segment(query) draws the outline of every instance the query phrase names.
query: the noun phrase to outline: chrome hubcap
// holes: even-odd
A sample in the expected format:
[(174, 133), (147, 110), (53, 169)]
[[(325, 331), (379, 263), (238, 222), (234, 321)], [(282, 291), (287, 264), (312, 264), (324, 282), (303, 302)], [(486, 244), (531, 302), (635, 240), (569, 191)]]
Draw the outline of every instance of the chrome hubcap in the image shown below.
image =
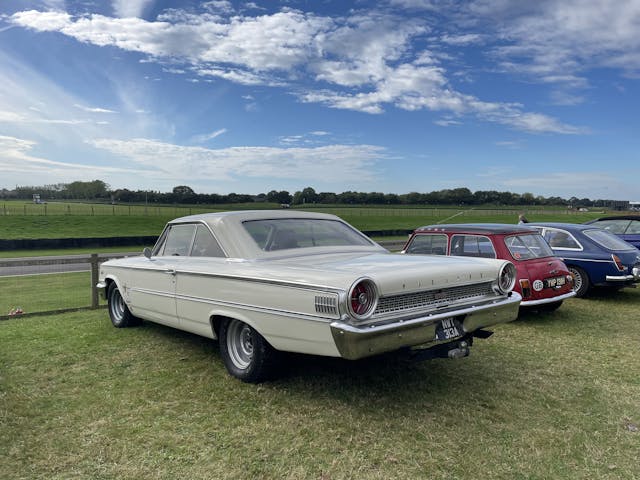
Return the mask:
[(118, 290), (115, 290), (113, 294), (112, 293), (112, 298), (110, 304), (111, 311), (113, 316), (116, 320), (120, 320), (124, 317), (125, 306), (124, 301)]
[(251, 327), (239, 321), (232, 321), (228, 327), (227, 336), (227, 348), (231, 359), (235, 366), (241, 369), (245, 369), (250, 365), (253, 355), (253, 337)]
[(579, 273), (579, 272), (572, 268), (569, 268), (569, 270), (573, 276), (574, 280), (573, 291), (577, 291), (581, 288), (583, 281), (582, 277)]

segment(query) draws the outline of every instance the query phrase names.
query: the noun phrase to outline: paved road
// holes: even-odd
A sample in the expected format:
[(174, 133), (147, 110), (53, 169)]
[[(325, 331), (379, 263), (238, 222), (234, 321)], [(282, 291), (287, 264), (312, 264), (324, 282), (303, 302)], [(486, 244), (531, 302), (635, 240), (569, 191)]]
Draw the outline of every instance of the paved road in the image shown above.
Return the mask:
[[(77, 272), (90, 271), (91, 267), (89, 260), (90, 256), (86, 254), (81, 255), (48, 256), (40, 257), (28, 257), (9, 259), (0, 259), (0, 277), (24, 275), (47, 274), (69, 272)], [(99, 254), (100, 262), (111, 258), (116, 258), (128, 256), (137, 256), (141, 254), (140, 252), (131, 252), (127, 253)], [(384, 247), (394, 251), (401, 249), (405, 240), (397, 241), (378, 242)]]

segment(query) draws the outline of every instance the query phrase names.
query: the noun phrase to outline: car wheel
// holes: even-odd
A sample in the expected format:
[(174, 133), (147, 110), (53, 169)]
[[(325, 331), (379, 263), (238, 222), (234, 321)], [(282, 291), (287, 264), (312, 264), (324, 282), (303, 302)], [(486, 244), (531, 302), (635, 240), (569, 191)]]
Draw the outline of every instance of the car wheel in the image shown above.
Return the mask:
[(220, 326), (219, 337), (221, 356), (227, 370), (231, 375), (246, 383), (258, 383), (267, 379), (274, 373), (277, 363), (278, 352), (254, 329), (245, 323), (234, 319), (224, 321)]
[(574, 282), (573, 289), (576, 293), (576, 297), (581, 297), (586, 294), (590, 287), (590, 281), (588, 276), (582, 268), (574, 266), (569, 266), (568, 269), (574, 278)]
[(109, 315), (112, 323), (116, 328), (123, 328), (138, 325), (142, 322), (130, 312), (120, 292), (116, 283), (112, 282), (108, 288), (107, 294)]

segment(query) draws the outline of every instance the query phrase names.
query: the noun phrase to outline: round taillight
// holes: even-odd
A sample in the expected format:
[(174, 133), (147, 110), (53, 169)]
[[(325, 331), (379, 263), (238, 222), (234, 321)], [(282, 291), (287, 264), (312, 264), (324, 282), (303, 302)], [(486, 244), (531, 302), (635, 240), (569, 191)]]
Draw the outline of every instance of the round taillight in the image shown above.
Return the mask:
[(516, 267), (510, 262), (506, 262), (500, 269), (499, 275), (497, 283), (497, 289), (499, 293), (504, 294), (508, 293), (514, 288), (516, 280), (517, 272)]
[(356, 319), (361, 320), (367, 318), (372, 314), (376, 307), (378, 298), (376, 286), (370, 279), (361, 279), (354, 283), (349, 292), (348, 300), (348, 304), (350, 312)]

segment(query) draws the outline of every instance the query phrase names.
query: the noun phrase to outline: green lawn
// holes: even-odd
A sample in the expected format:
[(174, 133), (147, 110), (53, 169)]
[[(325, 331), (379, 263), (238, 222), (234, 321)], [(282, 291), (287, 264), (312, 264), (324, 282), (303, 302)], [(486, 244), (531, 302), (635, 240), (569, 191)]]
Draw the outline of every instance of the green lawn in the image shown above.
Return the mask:
[(618, 293), (569, 300), (554, 314), (524, 316), (518, 321), (497, 327), (493, 338), (476, 341), (469, 358), (408, 364), (393, 355), (356, 362), (298, 355), (292, 356), (279, 380), (257, 386), (244, 384), (226, 375), (215, 342), (149, 323), (134, 329), (113, 329), (104, 310), (45, 317), (17, 318), (0, 322), (0, 470), (3, 479), (240, 479), (528, 479), (640, 479), (640, 324), (636, 315), (640, 306), (640, 291), (629, 289)]
[[(2, 215), (0, 209), (0, 239), (76, 238), (143, 236), (159, 235), (167, 221), (180, 216), (207, 211), (215, 211), (211, 208), (201, 207), (197, 209), (166, 207), (157, 207), (157, 214), (149, 215), (140, 214), (96, 215), (81, 214), (75, 215), (40, 215), (24, 214)], [(384, 208), (366, 207), (358, 208), (316, 207), (311, 210), (336, 214), (361, 230), (410, 230), (425, 225), (439, 223), (458, 223), (481, 222), (516, 223), (519, 210), (497, 209), (435, 208)], [(527, 214), (530, 221), (557, 221), (579, 223), (602, 216), (602, 212), (570, 213), (556, 208), (555, 210), (534, 210)]]
[(5, 277), (0, 277), (0, 316), (8, 315), (9, 311), (20, 307), (24, 313), (35, 313), (74, 308), (90, 307), (91, 303), (91, 279), (90, 272), (74, 272), (72, 273), (33, 275)]

